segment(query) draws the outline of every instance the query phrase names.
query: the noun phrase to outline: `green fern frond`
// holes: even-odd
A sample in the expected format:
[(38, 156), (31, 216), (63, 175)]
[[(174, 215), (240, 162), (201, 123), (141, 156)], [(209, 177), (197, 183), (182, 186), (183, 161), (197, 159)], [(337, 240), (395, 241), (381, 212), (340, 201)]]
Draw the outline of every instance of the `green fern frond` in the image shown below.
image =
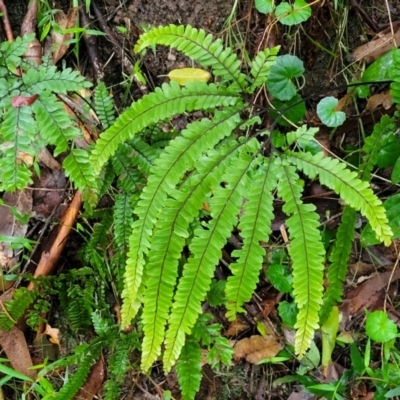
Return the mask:
[(175, 81), (170, 84), (163, 84), (161, 88), (156, 88), (155, 92), (148, 94), (136, 102), (119, 117), (112, 127), (102, 133), (92, 152), (91, 157), (95, 170), (99, 172), (101, 168), (115, 152), (118, 147), (121, 143), (133, 138), (135, 134), (141, 131), (147, 126), (177, 114), (181, 114), (186, 111), (206, 109), (212, 109), (221, 105), (227, 106), (236, 104), (240, 99), (230, 90), (221, 86), (209, 85), (199, 82), (192, 82), (182, 89)]
[(0, 125), (0, 139), (3, 144), (7, 144), (2, 152), (2, 156), (0, 159), (0, 191), (12, 191), (25, 188), (31, 181), (31, 174), (28, 167), (22, 160), (22, 153), (34, 156), (37, 150), (34, 145), (37, 132), (37, 126), (33, 117), (31, 108), (27, 106), (23, 106), (18, 108), (10, 107), (5, 112), (3, 121)]
[(192, 255), (183, 268), (183, 275), (179, 282), (168, 324), (169, 328), (166, 335), (165, 350), (163, 361), (165, 371), (169, 371), (177, 359), (184, 344), (186, 334), (190, 334), (192, 328), (201, 312), (201, 303), (204, 299), (209, 288), (215, 268), (221, 256), (221, 250), (235, 225), (242, 201), (246, 194), (249, 181), (247, 173), (254, 162), (254, 153), (258, 153), (259, 143), (254, 139), (241, 148), (239, 157), (233, 161), (221, 180), (226, 183), (225, 187), (220, 186), (216, 188), (210, 202), (211, 215), (212, 219), (207, 225), (207, 229), (200, 227), (195, 230), (195, 235), (189, 247)]
[(152, 148), (157, 150), (162, 149), (168, 146), (169, 142), (177, 136), (177, 132), (172, 129), (166, 132), (163, 131), (158, 125), (154, 125), (154, 126), (147, 129), (143, 131), (145, 137), (147, 142), (148, 141)]
[(333, 190), (349, 205), (358, 211), (368, 219), (378, 239), (382, 241), (387, 245), (391, 244), (392, 232), (388, 224), (386, 213), (382, 203), (369, 187), (369, 183), (361, 180), (357, 177), (356, 173), (347, 169), (345, 164), (329, 157), (325, 157), (322, 151), (314, 155), (310, 153), (288, 152), (288, 160), (295, 165), (311, 178), (314, 178), (318, 173), (320, 182)]
[[(134, 332), (132, 332), (127, 335), (122, 335), (116, 339), (111, 351), (111, 354), (108, 358), (107, 375), (107, 380), (104, 384), (105, 394), (104, 400), (117, 400), (121, 398), (121, 388), (126, 378), (126, 374), (130, 367), (129, 358), (133, 348), (138, 347), (137, 342), (137, 337), (134, 337)], [(132, 339), (133, 336), (134, 342)]]
[(99, 82), (96, 87), (94, 91), (94, 104), (97, 115), (104, 129), (109, 128), (115, 120), (114, 111), (114, 107), (113, 103), (112, 98), (103, 82)]
[(395, 102), (398, 106), (400, 103), (400, 50), (398, 49), (394, 49), (392, 50), (393, 54), (393, 68), (391, 68), (391, 77), (393, 81), (390, 86), (390, 92), (393, 98), (394, 104)]
[(125, 265), (129, 246), (129, 238), (131, 234), (131, 226), (133, 222), (133, 208), (132, 195), (129, 193), (121, 193), (116, 196), (113, 209), (114, 225), (113, 234), (114, 232), (114, 241), (116, 249), (116, 257), (118, 257), (118, 263), (120, 266)]
[(145, 178), (142, 172), (136, 167), (141, 162), (147, 167), (147, 159), (141, 160), (139, 157), (133, 158), (132, 157), (135, 151), (128, 145), (124, 143), (120, 146), (115, 154), (112, 158), (112, 162), (113, 168), (115, 172), (118, 176), (118, 187), (126, 192), (130, 193), (139, 192), (141, 188), (145, 185)]
[(146, 289), (144, 295), (144, 306), (142, 316), (145, 334), (142, 347), (142, 370), (147, 371), (159, 355), (169, 311), (172, 304), (172, 300), (178, 273), (178, 261), (181, 256), (181, 252), (189, 235), (189, 226), (201, 208), (204, 200), (208, 194), (217, 187), (223, 174), (240, 146), (234, 139), (215, 150), (211, 150), (207, 156), (199, 159), (196, 172), (191, 175), (180, 188), (179, 191), (174, 192), (173, 198), (167, 200), (159, 219), (156, 223), (152, 240), (157, 245), (150, 248), (146, 268), (151, 272), (146, 281)]
[(228, 303), (227, 308), (227, 318), (234, 320), (238, 312), (244, 312), (241, 306), (250, 299), (255, 289), (265, 253), (264, 249), (261, 245), (261, 241), (267, 242), (271, 231), (270, 225), (273, 218), (273, 197), (272, 192), (275, 188), (277, 183), (276, 173), (277, 167), (272, 163), (267, 161), (267, 165), (261, 165), (255, 175), (252, 179), (252, 183), (247, 196), (247, 201), (244, 207), (244, 214), (240, 219), (239, 228), (240, 234), (244, 241), (243, 249), (232, 251), (232, 257), (238, 258), (238, 261), (230, 265), (233, 275), (228, 278), (225, 291)]
[(202, 29), (196, 29), (189, 25), (183, 26), (177, 26), (172, 24), (168, 26), (161, 26), (141, 35), (134, 49), (137, 53), (150, 46), (158, 44), (173, 47), (182, 52), (187, 56), (196, 61), (204, 67), (208, 67), (212, 68), (213, 74), (221, 77), (225, 80), (234, 82), (237, 90), (243, 90), (246, 85), (246, 75), (240, 72), (240, 67), (241, 63), (231, 48), (224, 48), (223, 44), (221, 39), (214, 40), (212, 35), (208, 34)]
[(150, 174), (150, 170), (154, 163), (158, 155), (155, 149), (154, 149), (148, 144), (139, 138), (134, 138), (126, 143), (131, 150), (129, 156), (132, 160), (132, 165), (138, 167), (146, 176)]
[(4, 310), (0, 312), (0, 329), (4, 331), (8, 331), (13, 328), (15, 324), (24, 314), (27, 310), (30, 305), (34, 302), (37, 296), (37, 291), (30, 291), (25, 288), (20, 288), (14, 291), (12, 300), (6, 301), (4, 302), (4, 306), (7, 311), (7, 313), (4, 312)]
[(31, 107), (35, 114), (36, 120), (40, 127), (41, 131), (40, 131), (42, 138), (46, 140), (49, 144), (55, 145), (54, 154), (56, 156), (68, 149), (70, 142), (74, 139), (82, 137), (81, 131), (76, 127), (74, 122), (65, 109), (62, 102), (58, 101), (56, 96), (47, 92), (45, 96), (41, 96), (33, 103)]
[(280, 46), (277, 46), (273, 48), (267, 48), (262, 51), (260, 51), (252, 61), (251, 66), (250, 74), (252, 75), (253, 79), (251, 86), (246, 90), (250, 93), (253, 93), (255, 89), (259, 87), (266, 82), (266, 80), (270, 72), (270, 68), (275, 64), (278, 53), (280, 49)]
[(232, 130), (237, 127), (240, 121), (239, 113), (243, 106), (228, 108), (221, 112), (217, 112), (213, 120), (204, 119), (191, 124), (186, 129), (182, 131), (180, 136), (173, 140), (156, 161), (152, 169), (147, 185), (142, 192), (140, 200), (135, 210), (138, 220), (133, 223), (128, 258), (125, 275), (125, 286), (122, 296), (124, 300), (122, 311), (122, 326), (127, 326), (135, 315), (140, 305), (138, 301), (138, 293), (142, 283), (143, 268), (145, 261), (144, 257), (150, 246), (150, 239), (155, 221), (164, 204), (167, 197), (179, 182), (186, 171), (192, 169), (195, 164), (203, 153), (214, 146), (225, 137), (231, 134)]
[(69, 379), (66, 383), (54, 397), (53, 396), (54, 400), (71, 400), (76, 394), (82, 386), (86, 380), (90, 372), (91, 367), (93, 366), (100, 356), (102, 348), (101, 341), (99, 340), (94, 340), (88, 347), (88, 351), (86, 351), (84, 355), (80, 359), (75, 372)]
[(97, 186), (98, 182), (91, 165), (87, 152), (81, 149), (73, 149), (63, 162), (63, 166), (65, 170), (65, 174), (72, 180), (76, 188), (83, 192), (83, 198), (91, 204), (94, 205), (97, 201)]
[(319, 326), (319, 312), (322, 302), (324, 259), (324, 250), (319, 229), (319, 217), (315, 210), (315, 206), (311, 204), (303, 204), (301, 199), (303, 186), (293, 166), (280, 165), (279, 172), (278, 194), (284, 201), (283, 211), (290, 217), (286, 222), (289, 229), (290, 241), (289, 253), (292, 261), (293, 279), (293, 296), (299, 310), (296, 323), (295, 348), (296, 354), (302, 357), (308, 349), (313, 338), (314, 332)]
[[(13, 42), (5, 41), (0, 44), (0, 50), (1, 64), (8, 67), (12, 70), (16, 67), (20, 66), (21, 62), (21, 58), (26, 52), (30, 43), (31, 43), (35, 36), (36, 35), (32, 33), (24, 36), (25, 37), (17, 37)], [(2, 72), (9, 73), (5, 69), (0, 72)]]
[(189, 339), (185, 344), (179, 357), (176, 367), (178, 377), (178, 381), (182, 394), (182, 398), (185, 400), (193, 400), (198, 390), (199, 390), (202, 377), (201, 368), (202, 351), (199, 343)]
[(320, 321), (321, 325), (326, 321), (330, 314), (332, 307), (336, 304), (342, 301), (343, 285), (348, 267), (348, 262), (351, 252), (352, 245), (354, 237), (356, 218), (356, 213), (354, 209), (350, 207), (345, 207), (342, 217), (341, 224), (337, 231), (336, 238), (329, 260), (331, 263), (328, 270), (328, 287), (324, 295), (324, 302), (320, 312)]
[(67, 94), (68, 92), (81, 90), (81, 89), (90, 87), (93, 85), (76, 71), (69, 68), (59, 71), (57, 70), (56, 66), (48, 66), (45, 68), (41, 68), (37, 69), (33, 68), (29, 68), (22, 76), (22, 81), (27, 91), (33, 94), (37, 93), (41, 93), (46, 90), (60, 94)]
[(396, 126), (392, 118), (386, 115), (382, 116), (382, 117), (380, 122), (375, 125), (372, 134), (368, 137), (366, 137), (364, 143), (363, 150), (366, 154), (363, 158), (363, 164), (361, 164), (359, 168), (361, 171), (360, 177), (361, 175), (362, 180), (367, 181), (370, 179), (371, 172), (376, 165), (378, 160), (379, 153), (385, 143), (383, 137), (391, 133), (396, 131)]

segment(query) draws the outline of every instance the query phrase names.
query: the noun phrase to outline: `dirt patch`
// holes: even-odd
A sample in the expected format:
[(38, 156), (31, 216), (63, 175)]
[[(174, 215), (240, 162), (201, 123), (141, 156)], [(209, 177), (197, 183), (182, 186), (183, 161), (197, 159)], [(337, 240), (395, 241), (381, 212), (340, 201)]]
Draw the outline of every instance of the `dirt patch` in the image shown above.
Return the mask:
[(158, 2), (134, 0), (122, 7), (119, 6), (119, 1), (109, 1), (110, 7), (115, 7), (115, 13), (114, 21), (117, 25), (123, 23), (125, 18), (129, 18), (132, 24), (136, 26), (143, 24), (153, 26), (173, 24), (189, 24), (193, 26), (201, 28), (214, 33), (218, 33), (232, 9), (233, 0), (213, 0), (215, 1), (202, 0), (194, 2), (190, 2), (186, 0), (180, 0), (176, 1), (164, 0)]

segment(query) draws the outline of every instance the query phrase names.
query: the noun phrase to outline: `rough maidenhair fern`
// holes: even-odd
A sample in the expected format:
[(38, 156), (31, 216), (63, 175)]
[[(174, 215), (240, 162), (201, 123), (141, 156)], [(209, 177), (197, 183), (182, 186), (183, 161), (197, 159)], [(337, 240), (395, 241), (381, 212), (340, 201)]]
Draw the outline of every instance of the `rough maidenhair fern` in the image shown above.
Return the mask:
[[(355, 233), (356, 214), (355, 209), (348, 206), (345, 206), (341, 220), (341, 224), (338, 228), (335, 241), (329, 259), (330, 263), (327, 274), (327, 280), (328, 286), (324, 296), (324, 302), (320, 312), (321, 324), (325, 322), (329, 316), (333, 306), (342, 301), (343, 285), (346, 275), (348, 263), (351, 253), (351, 248)], [(383, 116), (378, 124), (375, 125), (372, 134), (366, 138), (364, 142), (362, 162), (359, 167), (359, 175), (362, 180), (368, 182), (370, 178), (372, 170), (376, 167), (379, 153), (386, 142), (385, 137), (392, 134), (395, 130), (395, 125), (393, 120), (388, 116)]]
[[(202, 312), (201, 306), (209, 289), (224, 246), (234, 228), (238, 227), (244, 246), (233, 254), (238, 260), (230, 266), (232, 274), (226, 285), (227, 315), (232, 320), (254, 291), (265, 253), (261, 243), (268, 242), (275, 192), (283, 199), (290, 237), (289, 253), (292, 259), (294, 297), (299, 309), (296, 338), (296, 352), (301, 356), (305, 353), (318, 325), (323, 296), (324, 251), (319, 228), (319, 218), (314, 206), (302, 202), (303, 183), (296, 171), (300, 170), (313, 179), (318, 176), (321, 182), (335, 191), (345, 202), (368, 218), (379, 239), (389, 244), (391, 235), (384, 209), (370, 188), (343, 164), (320, 153), (315, 154), (293, 150), (297, 144), (312, 140), (316, 130), (303, 127), (284, 136), (287, 141), (267, 155), (263, 141), (269, 141), (269, 131), (263, 137), (253, 127), (259, 119), (251, 114), (252, 106), (243, 101), (264, 83), (277, 56), (278, 48), (263, 50), (250, 64), (250, 76), (241, 73), (241, 64), (232, 49), (224, 49), (221, 41), (196, 28), (170, 25), (152, 30), (142, 36), (135, 48), (138, 53), (148, 46), (159, 44), (175, 47), (204, 67), (209, 67), (220, 84), (193, 82), (181, 88), (175, 81), (165, 85), (131, 105), (100, 137), (90, 156), (97, 173), (110, 160), (137, 140), (143, 140), (143, 130), (180, 113), (201, 110), (205, 118), (189, 123), (181, 133), (170, 140), (163, 151), (154, 154), (146, 147), (136, 153), (136, 164), (146, 183), (134, 208), (134, 220), (131, 229), (123, 292), (122, 327), (128, 327), (140, 308), (144, 334), (142, 349), (142, 369), (147, 371), (163, 351), (164, 368), (168, 372), (181, 354), (180, 365), (185, 363), (192, 349), (186, 340)], [(127, 200), (121, 198), (117, 209), (127, 207)], [(188, 386), (188, 398), (192, 396), (195, 381)], [(190, 256), (186, 259), (181, 255), (187, 245)], [(203, 209), (211, 210), (205, 219)], [(125, 239), (126, 231), (120, 232)]]
[[(67, 112), (57, 95), (62, 94), (66, 95), (68, 91), (77, 91), (92, 85), (75, 71), (68, 69), (58, 71), (55, 66), (51, 65), (49, 59), (44, 58), (42, 65), (36, 65), (22, 58), (34, 36), (28, 35), (23, 38), (17, 38), (15, 42), (5, 42), (0, 44), (0, 163), (0, 191), (12, 191), (18, 189), (22, 189), (32, 182), (31, 177), (31, 165), (37, 163), (36, 159), (42, 147), (53, 144), (55, 156), (69, 149), (69, 153), (63, 163), (66, 173), (74, 183), (76, 187), (84, 192), (84, 198), (94, 204), (96, 200), (97, 182), (87, 152), (81, 149), (71, 148), (74, 139), (83, 137), (76, 123)], [(15, 73), (15, 68), (20, 68), (21, 76)]]

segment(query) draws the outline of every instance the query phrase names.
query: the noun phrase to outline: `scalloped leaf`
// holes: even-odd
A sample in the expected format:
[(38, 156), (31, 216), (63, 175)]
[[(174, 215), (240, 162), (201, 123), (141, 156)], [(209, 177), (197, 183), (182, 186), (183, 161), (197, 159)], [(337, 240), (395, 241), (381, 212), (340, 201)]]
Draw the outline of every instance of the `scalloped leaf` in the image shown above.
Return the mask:
[[(306, 108), (305, 101), (297, 94), (286, 102), (282, 102), (276, 98), (272, 99), (271, 105), (276, 109), (271, 109), (270, 112), (271, 116), (274, 120), (278, 120), (278, 125), (286, 127), (291, 126), (298, 123), (304, 118), (306, 112)], [(291, 124), (286, 120), (289, 120), (292, 124)], [(284, 110), (282, 114), (282, 110)]]
[(320, 119), (322, 123), (329, 127), (337, 127), (343, 124), (346, 118), (346, 114), (342, 111), (335, 111), (338, 104), (338, 100), (331, 96), (329, 96), (324, 98), (318, 103), (317, 108), (317, 114)]
[(278, 20), (284, 25), (290, 25), (288, 26), (299, 24), (306, 21), (311, 15), (311, 8), (305, 0), (295, 0), (293, 4), (290, 4), (286, 2), (282, 2), (276, 7), (275, 11), (275, 15)]
[(246, 85), (246, 75), (240, 72), (240, 67), (241, 63), (231, 48), (224, 48), (221, 38), (215, 40), (211, 34), (207, 34), (203, 29), (196, 29), (189, 25), (183, 26), (171, 25), (155, 28), (141, 35), (134, 49), (136, 53), (140, 52), (147, 47), (158, 44), (173, 47), (182, 52), (187, 56), (196, 61), (202, 66), (212, 68), (213, 75), (222, 77), (225, 80), (234, 82), (235, 86), (238, 90), (242, 91)]
[(333, 190), (349, 205), (358, 211), (368, 219), (378, 239), (388, 246), (391, 242), (393, 233), (389, 225), (385, 210), (381, 202), (371, 189), (368, 182), (363, 181), (358, 178), (356, 173), (347, 169), (345, 164), (329, 157), (325, 157), (322, 152), (314, 155), (309, 153), (293, 152), (288, 152), (288, 160), (312, 179), (318, 174), (320, 182)]
[(276, 1), (274, 0), (255, 0), (255, 6), (258, 12), (262, 13), (263, 14), (267, 14), (272, 13), (275, 7), (274, 2)]
[(304, 73), (304, 66), (302, 61), (298, 57), (291, 55), (285, 55), (277, 57), (275, 65), (271, 67), (271, 70), (267, 80), (267, 87), (273, 96), (282, 101), (287, 101), (293, 98), (297, 94), (297, 89), (291, 79), (299, 77)]
[(289, 229), (290, 242), (289, 253), (292, 261), (293, 279), (293, 292), (294, 300), (299, 310), (296, 323), (295, 346), (296, 354), (302, 357), (309, 348), (315, 332), (319, 327), (319, 312), (322, 302), (324, 259), (325, 251), (323, 246), (319, 229), (319, 215), (315, 212), (316, 208), (311, 204), (303, 204), (301, 198), (303, 189), (303, 185), (294, 167), (281, 165), (278, 174), (279, 181), (278, 186), (278, 194), (284, 201), (283, 210), (290, 218), (285, 222)]

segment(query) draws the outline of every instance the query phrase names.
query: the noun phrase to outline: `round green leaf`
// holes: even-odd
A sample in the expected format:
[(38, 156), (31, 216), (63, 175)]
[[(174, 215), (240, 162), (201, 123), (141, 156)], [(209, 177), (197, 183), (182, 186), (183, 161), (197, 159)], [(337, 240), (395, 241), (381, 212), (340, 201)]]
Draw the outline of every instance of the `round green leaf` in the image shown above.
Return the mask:
[(278, 307), (278, 311), (279, 315), (282, 320), (283, 324), (292, 329), (294, 326), (296, 322), (298, 312), (298, 308), (294, 302), (290, 303), (286, 301), (280, 301)]
[(275, 14), (278, 20), (284, 25), (294, 25), (299, 24), (307, 20), (311, 15), (311, 8), (305, 0), (295, 0), (293, 5), (286, 2), (283, 2), (276, 7)]
[(255, 6), (258, 12), (259, 11), (260, 13), (267, 14), (272, 13), (274, 9), (274, 0), (255, 0)]
[(302, 76), (304, 69), (303, 62), (298, 57), (291, 55), (278, 56), (274, 66), (271, 67), (270, 73), (267, 79), (267, 88), (274, 97), (282, 101), (287, 101), (293, 98), (296, 94), (297, 90), (295, 85), (293, 83), (291, 79)]
[(267, 275), (273, 286), (279, 291), (284, 293), (288, 293), (291, 291), (292, 283), (292, 276), (288, 274), (286, 269), (284, 266), (277, 264), (268, 266)]
[(384, 311), (376, 311), (371, 313), (367, 316), (366, 325), (366, 332), (369, 337), (376, 342), (384, 343), (389, 341), (393, 339), (397, 336), (397, 326), (387, 315)]
[(290, 121), (294, 124), (296, 124), (301, 120), (302, 120), (305, 114), (306, 110), (305, 103), (302, 99), (300, 95), (296, 94), (292, 99), (287, 102), (283, 102), (278, 99), (274, 98), (272, 101), (272, 105), (277, 109), (270, 111), (271, 116), (275, 121), (279, 116), (278, 110), (287, 109), (283, 115), (285, 118), (281, 117), (278, 121), (278, 124), (286, 127), (291, 125), (286, 121), (286, 119)]
[(343, 124), (346, 118), (345, 112), (339, 111), (334, 111), (339, 101), (335, 98), (330, 96), (324, 98), (318, 103), (317, 108), (317, 114), (323, 123), (329, 127), (337, 127)]

